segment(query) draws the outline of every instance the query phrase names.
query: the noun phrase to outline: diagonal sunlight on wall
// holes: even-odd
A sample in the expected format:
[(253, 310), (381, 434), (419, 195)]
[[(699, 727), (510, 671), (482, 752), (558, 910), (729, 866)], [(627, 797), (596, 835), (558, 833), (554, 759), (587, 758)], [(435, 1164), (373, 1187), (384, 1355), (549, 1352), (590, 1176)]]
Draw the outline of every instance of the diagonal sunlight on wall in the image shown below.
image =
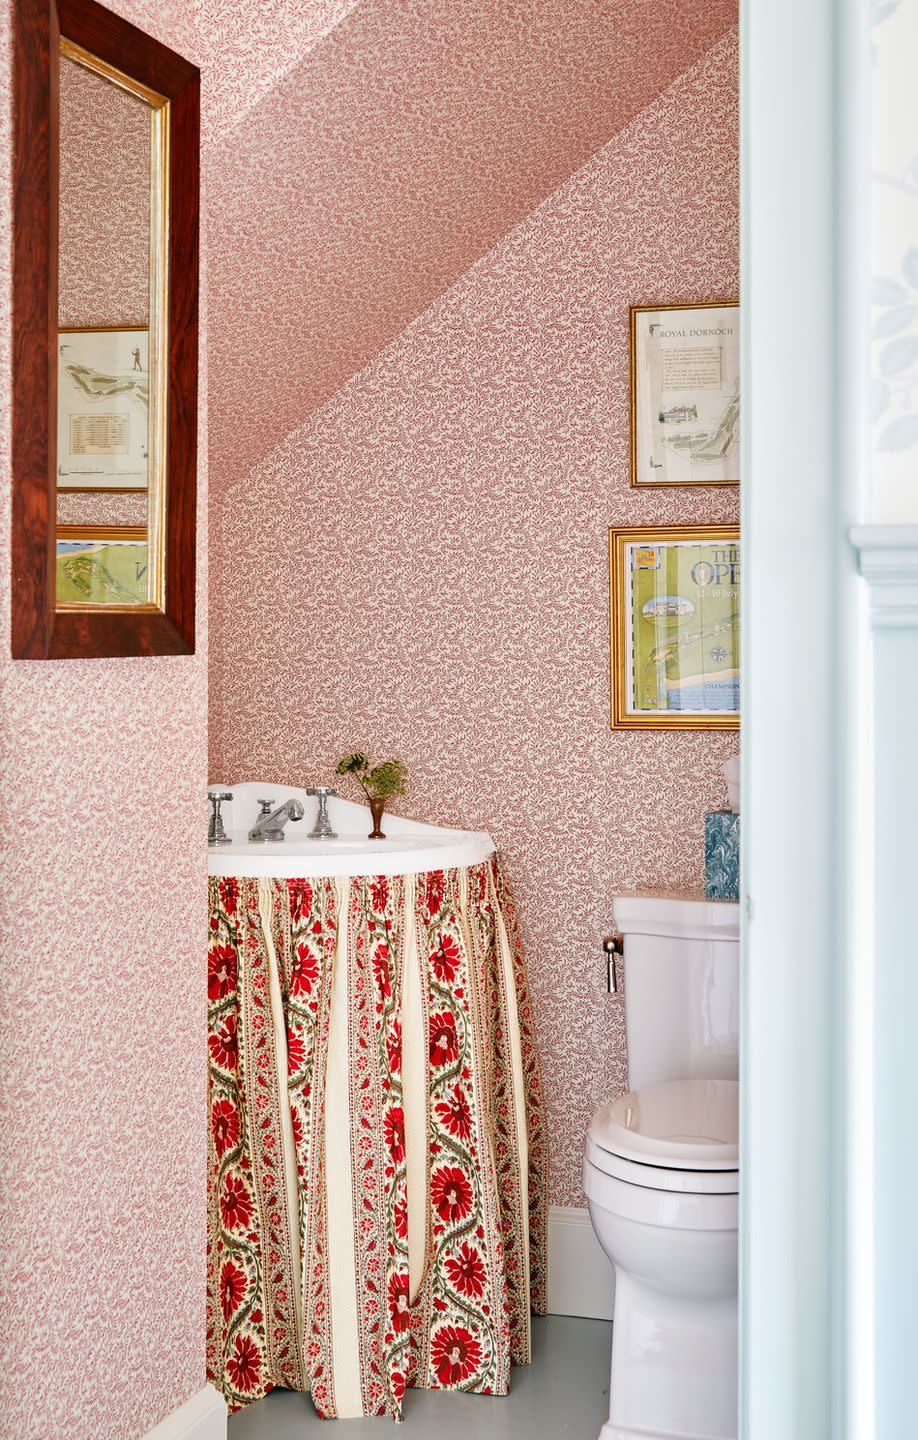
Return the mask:
[(216, 493), (234, 483), (376, 354), (472, 264), (693, 63), (736, 21), (736, 0), (555, 0), (551, 5), (505, 0), (362, 0), (237, 124), (211, 145), (208, 165), (211, 260), (211, 479)]
[(194, 8), (205, 72), (202, 123), (205, 146), (239, 121), (263, 96), (349, 13), (361, 0), (195, 0)]

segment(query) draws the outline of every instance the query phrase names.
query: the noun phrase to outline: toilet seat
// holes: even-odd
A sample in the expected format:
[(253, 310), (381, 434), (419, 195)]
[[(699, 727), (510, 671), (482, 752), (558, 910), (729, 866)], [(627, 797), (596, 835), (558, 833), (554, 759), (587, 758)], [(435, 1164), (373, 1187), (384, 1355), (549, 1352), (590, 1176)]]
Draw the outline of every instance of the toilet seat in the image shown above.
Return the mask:
[(699, 1194), (738, 1194), (739, 1188), (738, 1127), (738, 1084), (735, 1080), (689, 1079), (664, 1082), (628, 1093), (597, 1111), (588, 1130), (586, 1159), (595, 1168), (619, 1180), (652, 1189)]

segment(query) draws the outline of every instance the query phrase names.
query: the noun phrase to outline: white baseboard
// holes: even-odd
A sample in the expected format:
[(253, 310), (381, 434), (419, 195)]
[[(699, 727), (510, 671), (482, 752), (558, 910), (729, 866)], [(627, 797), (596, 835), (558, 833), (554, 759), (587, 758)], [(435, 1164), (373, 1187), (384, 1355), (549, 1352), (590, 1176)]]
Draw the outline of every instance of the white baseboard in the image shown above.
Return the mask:
[(610, 1262), (598, 1243), (586, 1207), (548, 1206), (548, 1313), (611, 1320), (614, 1289), (614, 1273)]
[(159, 1424), (148, 1432), (143, 1440), (227, 1440), (227, 1410), (223, 1398), (215, 1388), (208, 1384)]

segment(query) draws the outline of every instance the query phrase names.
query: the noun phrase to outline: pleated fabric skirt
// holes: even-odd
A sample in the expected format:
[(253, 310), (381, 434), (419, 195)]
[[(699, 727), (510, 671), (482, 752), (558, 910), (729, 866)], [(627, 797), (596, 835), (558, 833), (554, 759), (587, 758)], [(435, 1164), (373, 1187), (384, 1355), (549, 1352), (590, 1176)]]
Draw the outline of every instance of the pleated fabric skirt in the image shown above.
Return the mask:
[(278, 1386), (309, 1392), (322, 1417), (400, 1416), (406, 1386), (506, 1394), (511, 1364), (530, 1361), (530, 1312), (544, 1313), (546, 1280), (546, 1140), (537, 1051), (515, 907), (498, 855), (474, 866), (407, 876), (302, 879), (219, 878), (210, 881), (209, 1008), (209, 1094), (210, 1116), (207, 1373), (234, 1410)]

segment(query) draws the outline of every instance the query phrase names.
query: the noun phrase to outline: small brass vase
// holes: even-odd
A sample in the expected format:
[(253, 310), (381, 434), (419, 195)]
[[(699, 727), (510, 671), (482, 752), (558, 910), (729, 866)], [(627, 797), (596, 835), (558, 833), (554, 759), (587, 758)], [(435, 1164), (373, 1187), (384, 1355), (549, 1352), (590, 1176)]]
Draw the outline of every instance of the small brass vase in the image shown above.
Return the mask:
[(373, 824), (373, 828), (368, 838), (373, 839), (384, 839), (386, 838), (381, 828), (381, 822), (385, 807), (385, 799), (381, 798), (376, 798), (369, 801), (370, 808)]

